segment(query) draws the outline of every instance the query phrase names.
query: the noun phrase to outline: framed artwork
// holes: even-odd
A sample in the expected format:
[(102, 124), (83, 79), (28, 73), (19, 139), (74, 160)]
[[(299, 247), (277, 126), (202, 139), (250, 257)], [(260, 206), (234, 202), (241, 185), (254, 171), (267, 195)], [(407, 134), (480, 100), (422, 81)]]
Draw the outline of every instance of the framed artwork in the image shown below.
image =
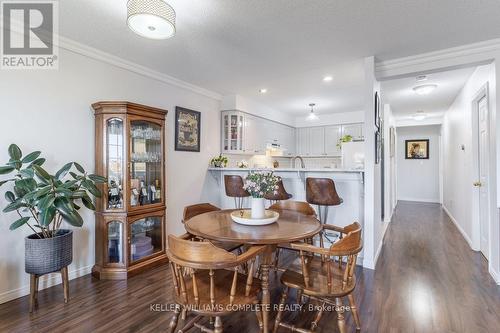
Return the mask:
[(200, 152), (200, 144), (201, 122), (201, 113), (196, 111), (176, 106), (175, 119), (175, 150), (179, 151)]
[(390, 128), (390, 134), (389, 132), (390, 139), (389, 137), (390, 143), (390, 157), (394, 157), (395, 155), (395, 129), (392, 125)]
[(375, 118), (375, 125), (378, 130), (380, 130), (380, 120), (381, 122), (380, 113), (380, 101), (379, 97), (378, 92), (375, 92), (375, 102), (374, 106)]
[(429, 139), (417, 139), (415, 140), (405, 140), (405, 159), (429, 159)]
[(382, 148), (382, 140), (381, 133), (378, 131), (376, 131), (375, 134), (375, 164), (379, 164), (381, 160)]

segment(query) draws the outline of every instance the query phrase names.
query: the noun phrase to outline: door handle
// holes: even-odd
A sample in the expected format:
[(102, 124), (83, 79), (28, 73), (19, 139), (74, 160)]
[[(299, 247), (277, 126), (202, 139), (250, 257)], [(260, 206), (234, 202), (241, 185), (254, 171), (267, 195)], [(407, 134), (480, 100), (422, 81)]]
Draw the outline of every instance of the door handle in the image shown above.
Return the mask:
[(481, 187), (482, 185), (483, 184), (479, 181), (477, 181), (473, 183), (473, 186), (477, 187)]

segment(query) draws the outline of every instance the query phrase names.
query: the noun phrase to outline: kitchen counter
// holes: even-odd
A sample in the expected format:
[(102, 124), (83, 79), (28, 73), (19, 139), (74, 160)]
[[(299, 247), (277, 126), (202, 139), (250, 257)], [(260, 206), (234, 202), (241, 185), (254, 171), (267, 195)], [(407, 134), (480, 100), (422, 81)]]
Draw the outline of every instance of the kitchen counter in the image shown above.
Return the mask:
[(360, 173), (364, 173), (364, 169), (354, 169), (332, 168), (219, 168), (211, 167), (207, 170), (214, 171), (236, 171), (240, 172), (257, 171), (264, 171), (285, 172), (333, 172)]
[[(209, 168), (208, 170), (207, 191), (214, 194), (214, 204), (224, 209), (235, 208), (234, 199), (225, 195), (224, 175), (239, 175), (244, 178), (251, 171), (273, 171), (275, 175), (280, 176), (287, 192), (293, 195), (291, 200), (302, 201), (306, 201), (306, 194), (305, 185), (307, 177), (328, 178), (333, 179), (337, 191), (340, 197), (345, 201), (340, 205), (330, 207), (328, 217), (327, 223), (339, 226), (344, 226), (356, 221), (360, 222), (363, 226), (364, 214), (364, 170), (360, 170), (336, 168), (272, 168), (268, 169), (258, 168)], [(250, 207), (250, 198), (244, 198), (243, 207)]]

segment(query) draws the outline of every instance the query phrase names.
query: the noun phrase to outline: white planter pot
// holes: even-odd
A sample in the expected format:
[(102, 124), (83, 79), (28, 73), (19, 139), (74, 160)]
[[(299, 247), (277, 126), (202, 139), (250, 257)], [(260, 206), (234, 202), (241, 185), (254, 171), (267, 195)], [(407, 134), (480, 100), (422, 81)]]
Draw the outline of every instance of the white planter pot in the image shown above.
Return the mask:
[(254, 219), (261, 219), (265, 217), (265, 199), (263, 198), (252, 198), (251, 201), (251, 218)]

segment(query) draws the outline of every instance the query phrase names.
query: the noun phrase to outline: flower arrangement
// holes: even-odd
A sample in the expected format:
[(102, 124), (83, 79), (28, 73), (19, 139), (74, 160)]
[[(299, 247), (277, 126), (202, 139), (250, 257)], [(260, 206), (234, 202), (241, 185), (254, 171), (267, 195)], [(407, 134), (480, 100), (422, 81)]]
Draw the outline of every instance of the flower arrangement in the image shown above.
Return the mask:
[(244, 160), (242, 160), (238, 162), (237, 163), (238, 168), (248, 168), (248, 162)]
[(278, 182), (280, 181), (280, 177), (274, 175), (273, 172), (250, 172), (245, 179), (245, 182), (243, 188), (254, 198), (263, 198), (265, 194), (273, 193), (277, 193), (278, 187)]
[(220, 155), (211, 159), (210, 163), (213, 167), (222, 168), (227, 166), (228, 161), (227, 157)]

